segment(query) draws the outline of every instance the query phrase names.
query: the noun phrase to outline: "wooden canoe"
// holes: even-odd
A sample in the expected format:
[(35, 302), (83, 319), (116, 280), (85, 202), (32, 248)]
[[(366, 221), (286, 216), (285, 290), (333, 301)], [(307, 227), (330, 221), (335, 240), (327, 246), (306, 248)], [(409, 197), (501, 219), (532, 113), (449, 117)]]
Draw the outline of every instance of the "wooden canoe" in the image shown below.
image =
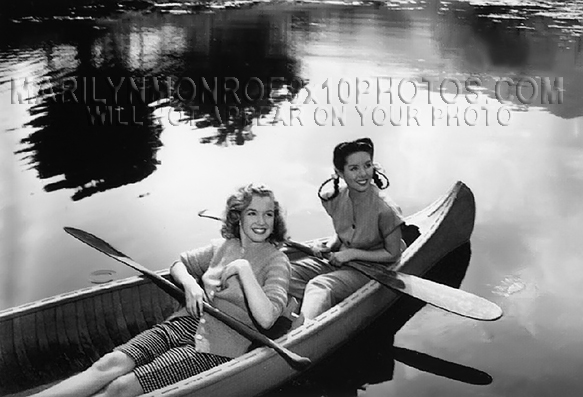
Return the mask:
[[(53, 383), (86, 368), (99, 357), (138, 333), (161, 321), (177, 309), (177, 303), (148, 280), (138, 276), (66, 293), (6, 310), (0, 311), (0, 395), (7, 395)], [(298, 328), (277, 339), (278, 343), (316, 363), (334, 351), (392, 308), (401, 294), (382, 286), (377, 281), (371, 281), (347, 299), (316, 318), (315, 322)], [(405, 251), (395, 270), (421, 277), (431, 270), (440, 259), (469, 240), (474, 227), (475, 203), (471, 190), (461, 182), (457, 182), (448, 193), (424, 209), (406, 219), (407, 223), (418, 227), (420, 235)], [(149, 396), (230, 397), (255, 396), (266, 392), (296, 377), (299, 373), (288, 365), (274, 350), (261, 346), (227, 363), (153, 393)], [(289, 248), (286, 252), (293, 261), (304, 254)], [(160, 275), (167, 276), (167, 271), (161, 271)]]

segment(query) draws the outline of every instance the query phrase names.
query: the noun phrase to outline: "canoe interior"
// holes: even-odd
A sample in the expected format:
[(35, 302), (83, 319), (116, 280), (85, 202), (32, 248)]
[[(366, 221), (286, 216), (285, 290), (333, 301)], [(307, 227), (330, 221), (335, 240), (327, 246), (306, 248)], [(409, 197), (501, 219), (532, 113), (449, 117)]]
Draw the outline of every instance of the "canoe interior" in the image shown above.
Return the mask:
[[(134, 277), (60, 295), (0, 312), (0, 396), (29, 395), (26, 391), (56, 382), (84, 369), (111, 349), (166, 318), (178, 308), (176, 301), (148, 280), (141, 277)], [(465, 185), (458, 183), (445, 197), (408, 219), (411, 226), (405, 232), (410, 248), (404, 254), (405, 269), (417, 274), (458, 288), (469, 262), (469, 237), (472, 233), (475, 212), (473, 196)], [(406, 304), (407, 310), (403, 316), (393, 305), (398, 296), (392, 292), (373, 292), (379, 288), (368, 285), (369, 290), (386, 300), (386, 308), (392, 308), (379, 318), (387, 320), (391, 328), (382, 332), (395, 332), (423, 305), (415, 299), (402, 296), (397, 300)], [(323, 328), (316, 333), (304, 332), (306, 336), (290, 336), (295, 351), (308, 356), (308, 344), (302, 344), (301, 340), (310, 340), (321, 346), (331, 340)], [(467, 246), (467, 260), (453, 266), (446, 255), (461, 246)], [(263, 369), (266, 378), (270, 370), (276, 371), (281, 361), (263, 350), (254, 357), (269, 357), (277, 365)], [(286, 252), (292, 261), (301, 258), (304, 254), (289, 248)], [(167, 395), (192, 395), (186, 386)], [(290, 379), (293, 373), (285, 366), (279, 380)], [(249, 368), (241, 364), (240, 377), (247, 370), (252, 371), (252, 363)], [(353, 312), (360, 312), (353, 303), (347, 302), (345, 307), (354, 306)], [(373, 314), (377, 318), (386, 309), (382, 308)], [(344, 307), (335, 307), (330, 312), (344, 310)], [(316, 339), (319, 334), (326, 335), (325, 340)], [(447, 225), (442, 232), (437, 232), (443, 223)], [(330, 351), (337, 349), (340, 343), (336, 343)], [(167, 270), (159, 273), (168, 278)], [(346, 301), (355, 300), (356, 293)], [(323, 357), (327, 349), (321, 347)], [(250, 356), (249, 363), (256, 359)], [(415, 239), (421, 231), (421, 238)], [(235, 363), (227, 371), (233, 370)], [(238, 377), (232, 377), (234, 383)]]
[(8, 395), (65, 378), (88, 367), (101, 356), (138, 333), (158, 323), (175, 311), (178, 306), (174, 300), (152, 283), (139, 277), (132, 278), (53, 297), (37, 302), (0, 312), (0, 395)]

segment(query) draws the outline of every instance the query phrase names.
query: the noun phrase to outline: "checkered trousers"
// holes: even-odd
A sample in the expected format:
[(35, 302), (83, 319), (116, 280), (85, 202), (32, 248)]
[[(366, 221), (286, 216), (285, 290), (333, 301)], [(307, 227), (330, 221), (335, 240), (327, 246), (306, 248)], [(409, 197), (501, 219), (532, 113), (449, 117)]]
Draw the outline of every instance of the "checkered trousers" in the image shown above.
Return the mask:
[(201, 353), (196, 350), (194, 339), (198, 326), (198, 319), (190, 316), (172, 318), (141, 333), (126, 343), (115, 348), (114, 350), (121, 351), (133, 359), (137, 366), (133, 370), (145, 394), (167, 386), (195, 375), (216, 366), (231, 360), (230, 358), (207, 353)]

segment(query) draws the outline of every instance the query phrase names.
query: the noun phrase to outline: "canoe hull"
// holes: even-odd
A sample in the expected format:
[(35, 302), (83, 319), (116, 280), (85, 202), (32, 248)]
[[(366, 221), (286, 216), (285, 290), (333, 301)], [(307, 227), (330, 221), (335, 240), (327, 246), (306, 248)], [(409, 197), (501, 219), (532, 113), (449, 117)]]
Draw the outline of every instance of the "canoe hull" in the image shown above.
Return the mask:
[[(176, 302), (150, 282), (139, 277), (122, 280), (61, 295), (0, 312), (0, 393), (13, 393), (64, 378), (87, 367), (99, 357), (138, 333), (161, 321), (177, 308)], [(301, 327), (278, 339), (278, 343), (316, 363), (337, 349), (393, 307), (401, 295), (372, 280), (345, 300), (315, 319), (314, 323)], [(447, 194), (423, 210), (407, 218), (407, 222), (418, 226), (421, 234), (406, 250), (396, 269), (404, 273), (423, 276), (444, 256), (469, 240), (473, 229), (475, 214), (475, 205), (472, 191), (459, 181)], [(270, 348), (261, 347), (209, 371), (149, 394), (155, 396), (245, 397), (261, 394), (296, 377), (298, 373)], [(300, 258), (300, 253), (288, 249), (289, 259)], [(167, 271), (159, 273), (168, 276)]]

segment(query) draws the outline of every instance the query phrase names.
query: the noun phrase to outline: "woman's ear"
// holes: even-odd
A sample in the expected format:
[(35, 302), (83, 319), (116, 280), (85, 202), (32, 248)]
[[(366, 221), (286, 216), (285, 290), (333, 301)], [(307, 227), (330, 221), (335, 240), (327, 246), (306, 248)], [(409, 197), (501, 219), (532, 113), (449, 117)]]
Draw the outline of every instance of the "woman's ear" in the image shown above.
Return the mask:
[(336, 168), (334, 170), (334, 175), (333, 173), (332, 178), (338, 179), (339, 178), (344, 179), (344, 175), (343, 175), (342, 171), (341, 171)]

